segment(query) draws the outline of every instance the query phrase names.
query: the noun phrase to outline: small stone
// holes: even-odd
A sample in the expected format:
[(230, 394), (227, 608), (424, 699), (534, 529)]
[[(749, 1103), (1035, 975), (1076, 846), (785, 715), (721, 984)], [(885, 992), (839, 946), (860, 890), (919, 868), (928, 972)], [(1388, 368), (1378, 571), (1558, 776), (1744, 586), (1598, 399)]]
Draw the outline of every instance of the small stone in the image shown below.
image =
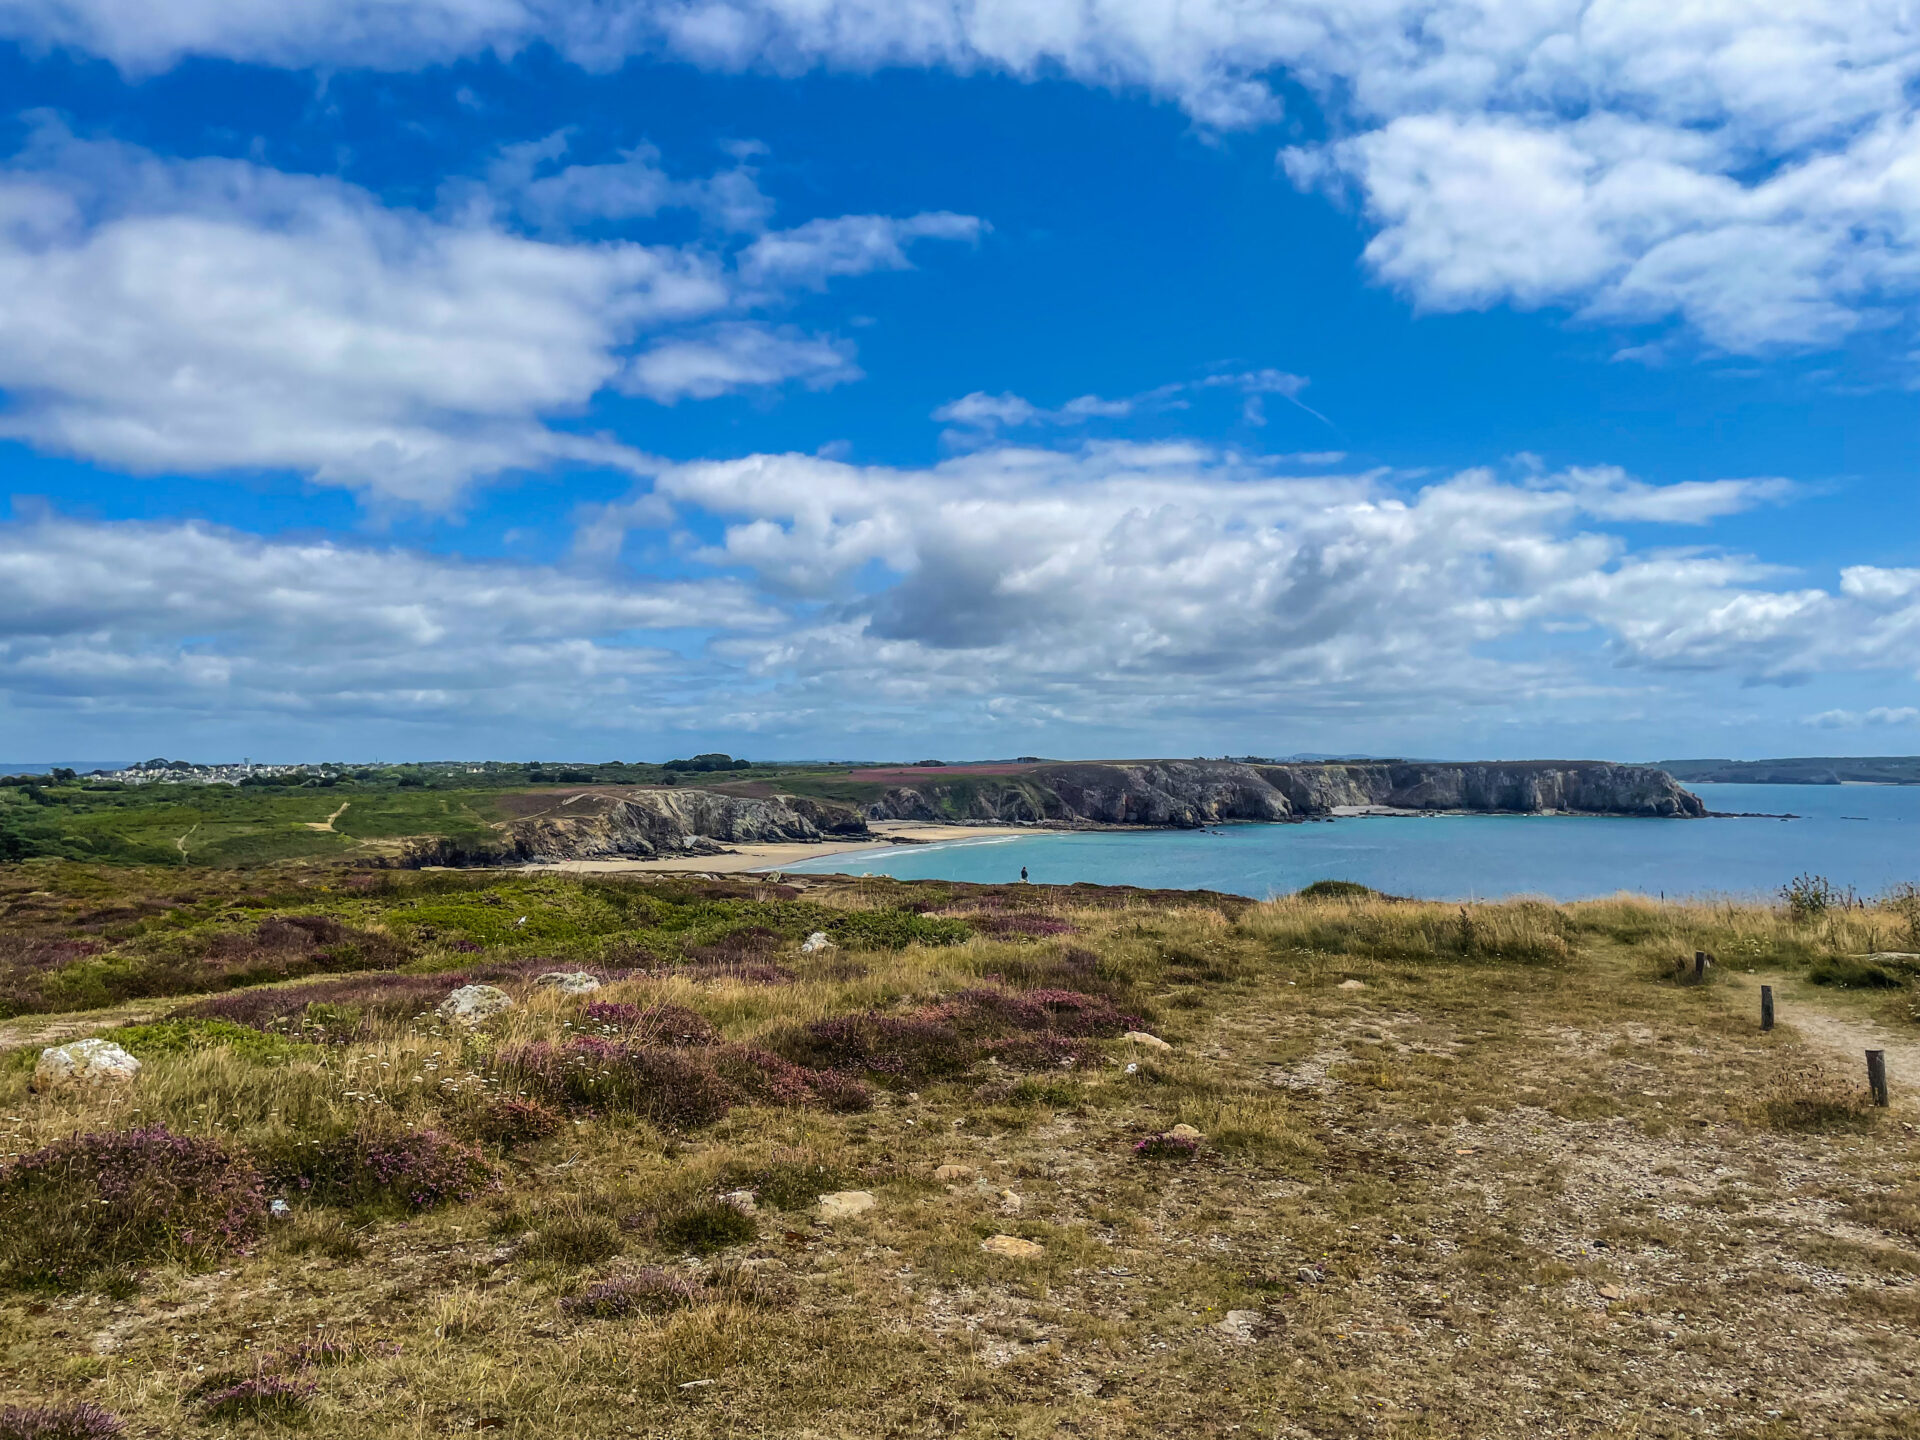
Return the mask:
[(1152, 1050), (1171, 1051), (1174, 1047), (1162, 1039), (1147, 1032), (1135, 1030), (1127, 1032), (1122, 1038), (1128, 1041)]
[(1597, 1287), (1597, 1292), (1601, 1298), (1611, 1301), (1616, 1301), (1622, 1298), (1622, 1292), (1619, 1287), (1610, 1283), (1603, 1283)]
[(1016, 1215), (1020, 1214), (1024, 1205), (1023, 1197), (1010, 1190), (1003, 1190), (1000, 1194), (1000, 1209), (1003, 1214)]
[(813, 953), (836, 948), (834, 943), (825, 932), (812, 932), (800, 947), (803, 953)]
[(1261, 1310), (1230, 1310), (1214, 1328), (1235, 1343), (1252, 1343), (1258, 1340), (1261, 1330), (1265, 1328), (1266, 1318)]
[(292, 1214), (291, 1209), (286, 1200), (277, 1197), (270, 1200), (269, 1213), (272, 1218), (279, 1219), (289, 1218)]
[(939, 1166), (934, 1172), (934, 1178), (941, 1183), (956, 1183), (973, 1178), (976, 1172), (973, 1167), (964, 1164), (950, 1163)]
[(726, 1193), (720, 1197), (723, 1203), (747, 1215), (757, 1214), (757, 1204), (754, 1192), (742, 1189)]
[(569, 995), (591, 993), (601, 988), (601, 982), (592, 974), (584, 971), (568, 972), (557, 971), (544, 973), (537, 977), (536, 983), (543, 987), (554, 989)]
[(44, 1049), (36, 1062), (32, 1085), (33, 1090), (44, 1091), (64, 1086), (102, 1086), (132, 1082), (141, 1068), (141, 1062), (117, 1044), (95, 1036)]
[(1204, 1138), (1201, 1132), (1189, 1124), (1182, 1123), (1175, 1125), (1166, 1133), (1173, 1137), (1197, 1141)]
[(816, 1213), (819, 1219), (828, 1223), (855, 1217), (873, 1209), (877, 1201), (871, 1193), (863, 1191), (845, 1191), (827, 1194), (820, 1197), (816, 1206)]
[(1341, 981), (1337, 988), (1346, 991), (1356, 991), (1368, 988), (1365, 982), (1352, 978)]
[(477, 984), (460, 987), (451, 992), (438, 1008), (437, 1012), (442, 1018), (461, 1024), (477, 1024), (493, 1015), (512, 1008), (514, 1003), (506, 993), (495, 986)]
[(1323, 1273), (1315, 1267), (1309, 1266), (1302, 1266), (1296, 1272), (1296, 1277), (1301, 1283), (1314, 1284), (1321, 1283), (1325, 1278)]
[(1131, 1075), (1138, 1073), (1138, 1067), (1137, 1063), (1131, 1062), (1124, 1067), (1124, 1074)]
[(1042, 1258), (1045, 1253), (1042, 1246), (1034, 1242), (1017, 1237), (1002, 1234), (993, 1236), (981, 1242), (980, 1248), (987, 1253), (1007, 1258), (1021, 1260), (1034, 1260)]

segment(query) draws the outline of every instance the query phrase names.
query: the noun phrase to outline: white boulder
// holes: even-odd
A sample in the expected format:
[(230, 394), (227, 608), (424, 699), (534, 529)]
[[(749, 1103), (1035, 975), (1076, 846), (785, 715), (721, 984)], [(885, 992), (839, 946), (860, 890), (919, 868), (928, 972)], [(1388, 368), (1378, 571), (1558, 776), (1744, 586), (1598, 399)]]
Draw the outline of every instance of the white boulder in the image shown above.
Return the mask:
[(836, 948), (834, 943), (825, 932), (813, 932), (800, 947), (803, 953), (813, 953)]
[(442, 1018), (461, 1024), (475, 1024), (512, 1007), (514, 1002), (505, 992), (492, 985), (474, 984), (460, 987), (452, 991), (436, 1010)]
[(820, 1196), (816, 1208), (816, 1214), (819, 1219), (828, 1223), (855, 1217), (873, 1209), (876, 1203), (875, 1198), (871, 1193), (863, 1191), (842, 1191)]
[(40, 1092), (66, 1086), (97, 1086), (130, 1083), (141, 1069), (141, 1062), (115, 1043), (97, 1037), (83, 1039), (44, 1049), (38, 1058), (31, 1087)]
[(602, 987), (600, 981), (590, 973), (582, 971), (568, 972), (556, 971), (543, 973), (537, 977), (536, 983), (541, 986), (554, 989), (564, 994), (574, 995), (592, 993)]

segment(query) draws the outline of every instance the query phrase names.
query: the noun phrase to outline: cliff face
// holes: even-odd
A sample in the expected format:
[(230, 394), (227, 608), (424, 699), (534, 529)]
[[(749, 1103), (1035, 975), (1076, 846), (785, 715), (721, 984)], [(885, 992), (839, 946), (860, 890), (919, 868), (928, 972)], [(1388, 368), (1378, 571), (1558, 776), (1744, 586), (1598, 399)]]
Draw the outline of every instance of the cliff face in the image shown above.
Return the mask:
[[(1257, 765), (1196, 760), (1045, 765), (1008, 775), (953, 775), (889, 789), (863, 813), (849, 805), (790, 796), (744, 797), (692, 788), (580, 792), (514, 824), (505, 842), (514, 857), (538, 862), (710, 854), (727, 845), (867, 837), (869, 820), (912, 819), (953, 822), (1193, 828), (1225, 821), (1287, 821), (1327, 815), (1341, 807), (1679, 817), (1703, 816), (1704, 804), (1659, 769), (1594, 762), (1536, 762), (1457, 764), (1370, 763)], [(453, 857), (426, 856), (435, 863), (468, 863)]]
[(1663, 771), (1650, 767), (1595, 762), (1491, 762), (1460, 764), (1419, 764), (1397, 763), (1261, 767), (1262, 773), (1286, 793), (1301, 813), (1324, 813), (1334, 806), (1371, 805), (1418, 810), (1432, 809), (1524, 813), (1562, 813), (1689, 818), (1704, 816), (1705, 805)]
[(1190, 828), (1227, 820), (1275, 821), (1327, 815), (1339, 807), (1381, 806), (1411, 810), (1457, 810), (1496, 813), (1570, 813), (1687, 818), (1705, 814), (1704, 804), (1658, 769), (1597, 762), (1530, 762), (1435, 765), (1402, 763), (1249, 765), (1227, 762), (1157, 761), (1047, 766), (1005, 777), (960, 777), (893, 789), (867, 808), (870, 819), (936, 819), (982, 822), (1120, 824)]
[(515, 827), (515, 840), (528, 858), (538, 861), (607, 858), (652, 858), (667, 854), (711, 853), (721, 844), (818, 841), (838, 837), (857, 837), (869, 834), (865, 818), (850, 807), (798, 797), (745, 798), (686, 788), (671, 790), (642, 790), (615, 797), (592, 793), (547, 814), (531, 818)]

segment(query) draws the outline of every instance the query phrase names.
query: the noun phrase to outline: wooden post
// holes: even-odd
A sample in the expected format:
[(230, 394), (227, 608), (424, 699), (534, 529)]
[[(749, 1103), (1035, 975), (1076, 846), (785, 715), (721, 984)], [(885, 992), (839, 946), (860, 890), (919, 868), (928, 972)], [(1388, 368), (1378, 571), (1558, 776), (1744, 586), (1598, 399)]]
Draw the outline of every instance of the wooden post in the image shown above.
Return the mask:
[(1695, 951), (1693, 978), (1695, 984), (1704, 983), (1706, 970), (1709, 959), (1707, 952), (1701, 951)]
[(1883, 1108), (1889, 1106), (1889, 1093), (1884, 1050), (1866, 1050), (1866, 1058), (1869, 1084), (1875, 1106)]
[(1762, 985), (1760, 992), (1761, 1016), (1761, 1030), (1766, 1033), (1774, 1027), (1775, 1018), (1774, 997), (1771, 985)]

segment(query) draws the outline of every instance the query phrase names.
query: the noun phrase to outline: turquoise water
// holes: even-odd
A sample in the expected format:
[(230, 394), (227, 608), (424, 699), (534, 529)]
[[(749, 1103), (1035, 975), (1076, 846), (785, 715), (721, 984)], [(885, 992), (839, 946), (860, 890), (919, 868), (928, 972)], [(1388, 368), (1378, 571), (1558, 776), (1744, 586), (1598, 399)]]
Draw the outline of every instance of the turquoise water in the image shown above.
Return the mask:
[(1692, 787), (1714, 811), (1796, 812), (1802, 819), (1651, 820), (1622, 818), (1491, 816), (1371, 817), (1286, 825), (1237, 824), (1206, 831), (1047, 833), (845, 853), (787, 867), (795, 873), (885, 874), (902, 878), (993, 882), (1017, 880), (1024, 865), (1034, 882), (1123, 884), (1161, 888), (1207, 888), (1261, 897), (1291, 891), (1317, 879), (1349, 879), (1395, 894), (1445, 899), (1527, 894), (1571, 899), (1631, 890), (1670, 895), (1770, 893), (1799, 873), (1813, 872), (1871, 895), (1899, 882), (1920, 882), (1920, 787), (1699, 785)]

